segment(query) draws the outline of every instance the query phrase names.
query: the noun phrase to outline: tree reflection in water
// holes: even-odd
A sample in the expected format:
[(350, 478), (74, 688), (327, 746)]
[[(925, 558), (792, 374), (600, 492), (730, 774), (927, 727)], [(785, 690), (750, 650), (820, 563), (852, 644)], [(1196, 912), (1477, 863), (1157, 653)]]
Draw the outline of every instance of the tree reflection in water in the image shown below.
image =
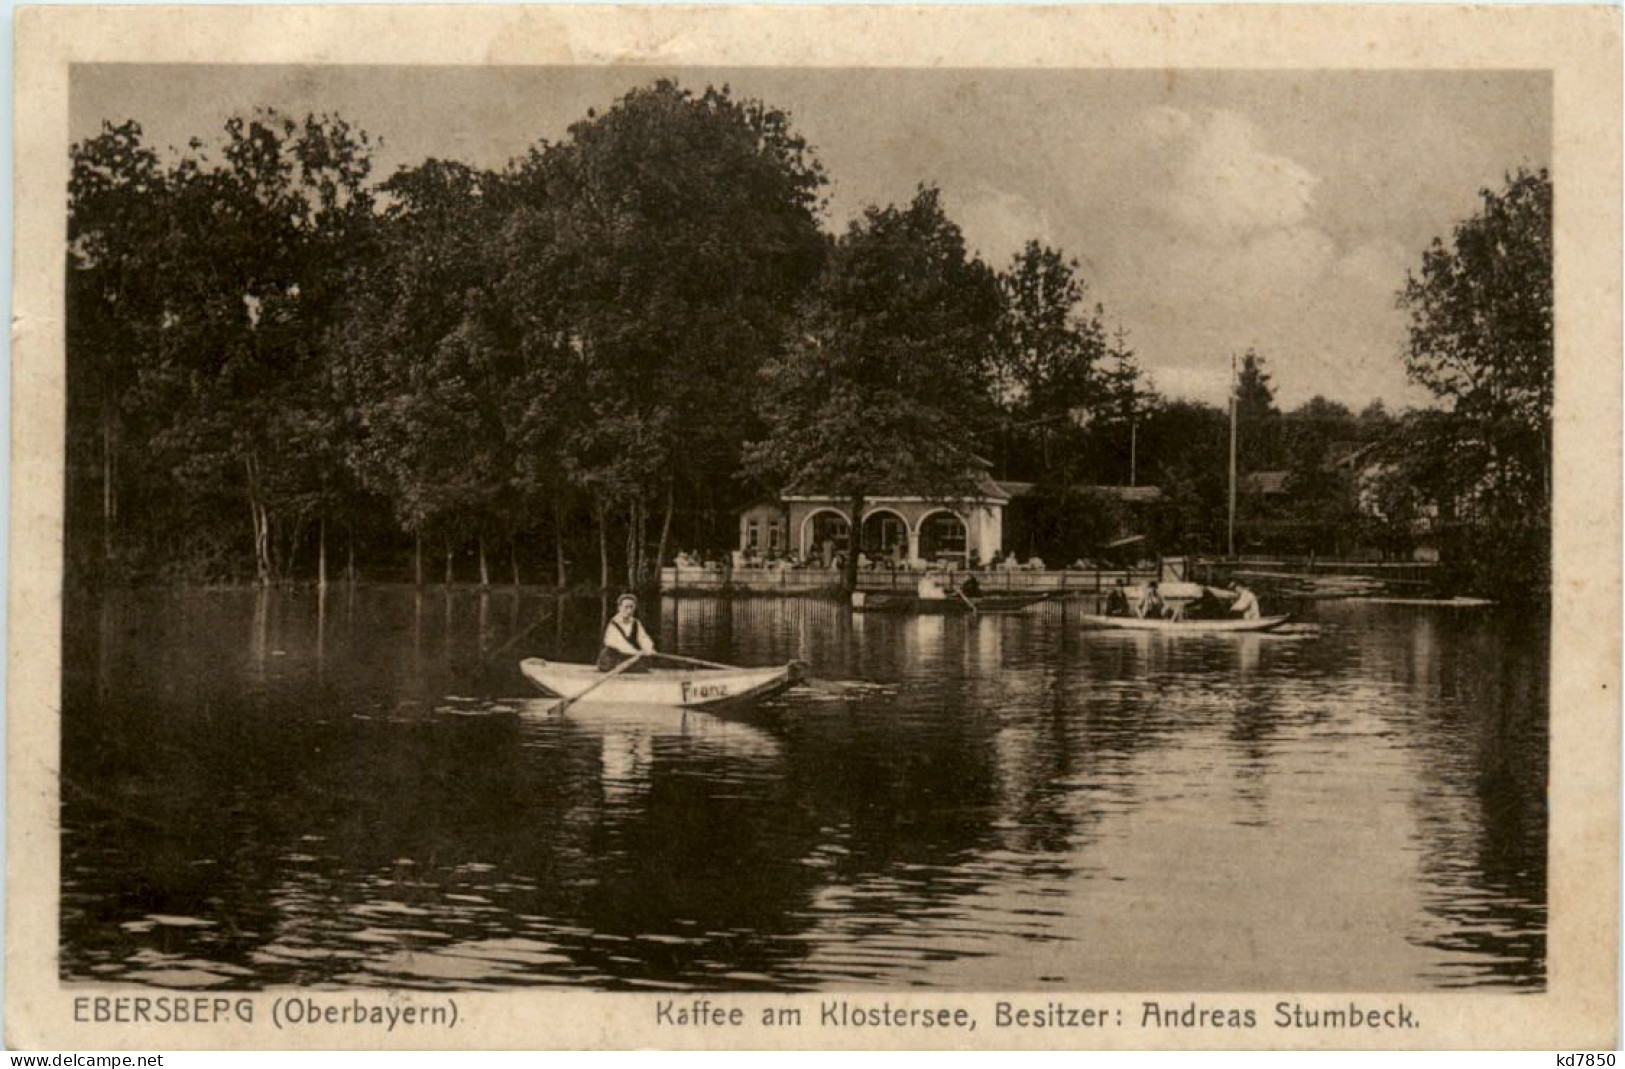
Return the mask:
[(819, 677), (866, 682), (847, 701), (799, 690), (745, 720), (613, 707), (554, 714), (528, 696), (514, 665), (525, 654), (586, 661), (595, 653), (602, 606), (525, 592), (338, 588), (315, 592), (135, 593), (71, 605), (64, 632), (62, 973), (173, 986), (254, 987), (280, 983), (479, 987), (554, 985), (768, 989), (923, 984), (962, 988), (1278, 988), (1292, 968), (1303, 986), (1351, 989), (1545, 984), (1546, 633), (1488, 613), (1447, 615), (1403, 607), (1324, 605), (1319, 639), (1083, 633), (1062, 604), (1007, 617), (854, 616), (825, 600), (662, 600), (643, 613), (664, 649), (740, 664), (808, 660)]

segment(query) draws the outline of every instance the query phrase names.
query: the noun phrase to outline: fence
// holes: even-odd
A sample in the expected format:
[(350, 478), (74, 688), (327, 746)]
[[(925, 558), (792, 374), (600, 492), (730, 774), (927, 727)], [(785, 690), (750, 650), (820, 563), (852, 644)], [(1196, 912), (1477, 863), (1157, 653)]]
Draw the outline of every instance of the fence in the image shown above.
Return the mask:
[(1196, 563), (1195, 570), (1206, 581), (1217, 572), (1282, 578), (1323, 577), (1364, 577), (1402, 585), (1429, 585), (1437, 582), (1442, 567), (1436, 562), (1391, 562), (1332, 559), (1310, 556), (1245, 556), (1204, 559)]
[[(700, 567), (668, 567), (661, 569), (661, 588), (664, 593), (703, 593), (718, 594), (738, 592), (785, 595), (834, 593), (841, 589), (841, 572), (827, 569), (764, 568), (726, 570)], [(1046, 593), (1088, 595), (1104, 593), (1120, 581), (1132, 584), (1157, 576), (1155, 568), (1106, 570), (1012, 571), (998, 570), (954, 573), (956, 583), (974, 573), (984, 593)], [(879, 592), (913, 592), (921, 573), (878, 569), (858, 572), (858, 590)]]

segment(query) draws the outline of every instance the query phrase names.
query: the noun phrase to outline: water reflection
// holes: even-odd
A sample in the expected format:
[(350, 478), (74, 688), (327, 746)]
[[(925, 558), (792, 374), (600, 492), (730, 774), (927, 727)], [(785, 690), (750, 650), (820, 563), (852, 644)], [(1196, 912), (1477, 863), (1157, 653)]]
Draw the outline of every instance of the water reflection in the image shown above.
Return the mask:
[(514, 666), (522, 655), (589, 660), (605, 606), (516, 591), (363, 590), (135, 594), (71, 606), (65, 630), (62, 969), (67, 978), (110, 977), (175, 987), (365, 984), (468, 988), (534, 985), (748, 989), (929, 985), (965, 989), (1411, 989), (1464, 985), (1543, 986), (1545, 965), (1546, 632), (1489, 613), (1443, 615), (1409, 607), (1322, 605), (1318, 639), (1082, 632), (1061, 604), (1007, 617), (852, 616), (824, 600), (663, 600), (644, 611), (664, 650), (743, 664), (807, 660), (824, 680), (864, 681), (844, 698), (799, 690), (746, 718), (598, 706), (565, 712), (528, 694)]

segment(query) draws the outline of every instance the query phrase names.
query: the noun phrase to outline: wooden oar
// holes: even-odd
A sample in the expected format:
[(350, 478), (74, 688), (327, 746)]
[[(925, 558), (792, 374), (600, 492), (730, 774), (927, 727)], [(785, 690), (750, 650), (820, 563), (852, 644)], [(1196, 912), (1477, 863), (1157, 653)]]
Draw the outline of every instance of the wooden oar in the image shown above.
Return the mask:
[(493, 652), (485, 656), (482, 660), (482, 666), (490, 662), (513, 646), (517, 642), (531, 633), (538, 626), (550, 618), (551, 613), (544, 609), (541, 615), (526, 628), (512, 636)]
[(612, 678), (620, 674), (642, 659), (645, 654), (639, 653), (622, 662), (613, 669), (572, 697), (564, 698), (554, 710), (555, 713), (561, 713)]
[(979, 614), (979, 610), (974, 602), (965, 594), (961, 588), (955, 588), (955, 592), (970, 608), (973, 614)]
[(812, 691), (832, 696), (845, 697), (849, 696), (852, 691), (851, 687), (838, 681), (823, 680), (813, 677), (806, 677), (799, 681), (801, 685)]
[(678, 662), (705, 668), (729, 670), (735, 669), (739, 666), (729, 665), (701, 660), (696, 658), (658, 652), (650, 656), (658, 660)]

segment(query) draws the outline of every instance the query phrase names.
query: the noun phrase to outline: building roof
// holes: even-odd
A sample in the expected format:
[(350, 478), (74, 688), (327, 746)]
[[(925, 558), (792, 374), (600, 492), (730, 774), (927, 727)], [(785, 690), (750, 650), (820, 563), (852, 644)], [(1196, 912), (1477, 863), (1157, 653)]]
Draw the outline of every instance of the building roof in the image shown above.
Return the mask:
[(1124, 486), (1120, 485), (1097, 485), (1088, 487), (1089, 492), (1103, 496), (1113, 498), (1124, 503), (1135, 504), (1148, 504), (1160, 502), (1164, 498), (1160, 487), (1153, 485)]
[[(1032, 484), (1016, 484), (1002, 483), (992, 478), (989, 463), (980, 457), (972, 456), (972, 464), (966, 474), (971, 479), (974, 489), (967, 495), (949, 495), (948, 500), (970, 499), (1003, 503), (1018, 495), (1011, 490), (1012, 486), (1023, 488), (1022, 493), (1030, 489)], [(844, 501), (844, 495), (834, 494), (816, 488), (790, 487), (784, 490), (781, 496), (784, 500), (799, 500)], [(926, 495), (887, 489), (866, 494), (866, 500), (872, 503), (890, 499), (918, 499)]]
[[(1160, 502), (1164, 496), (1159, 486), (1092, 485), (1083, 488), (1086, 492), (1115, 499), (1124, 503), (1141, 504)], [(1029, 496), (1035, 487), (1036, 483), (1007, 480), (999, 480), (998, 484), (1011, 499)]]

